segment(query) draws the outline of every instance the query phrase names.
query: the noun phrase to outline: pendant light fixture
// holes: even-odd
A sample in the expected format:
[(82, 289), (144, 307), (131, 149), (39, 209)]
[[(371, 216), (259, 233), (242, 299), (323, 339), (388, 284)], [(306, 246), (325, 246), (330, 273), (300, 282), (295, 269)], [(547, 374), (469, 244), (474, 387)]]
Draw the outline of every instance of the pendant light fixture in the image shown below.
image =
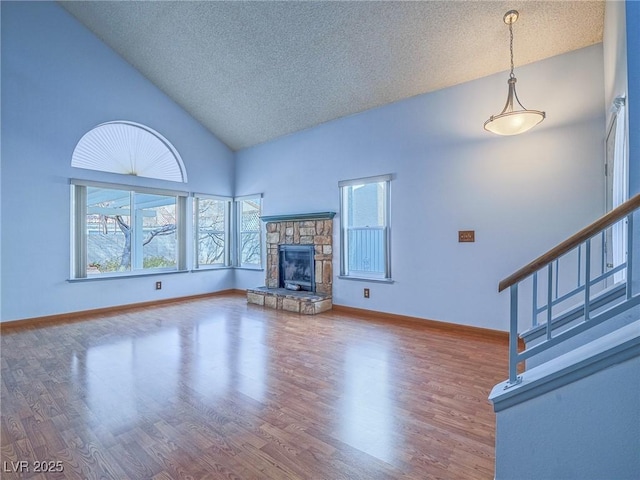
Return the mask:
[(510, 38), (510, 52), (511, 66), (510, 75), (508, 81), (508, 94), (506, 103), (501, 113), (497, 115), (492, 115), (484, 124), (484, 129), (490, 132), (500, 135), (516, 135), (527, 131), (541, 122), (545, 117), (545, 112), (534, 110), (527, 110), (520, 102), (516, 92), (516, 78), (514, 74), (513, 49), (513, 25), (517, 20), (520, 14), (515, 10), (510, 10), (503, 17), (504, 22), (509, 26)]

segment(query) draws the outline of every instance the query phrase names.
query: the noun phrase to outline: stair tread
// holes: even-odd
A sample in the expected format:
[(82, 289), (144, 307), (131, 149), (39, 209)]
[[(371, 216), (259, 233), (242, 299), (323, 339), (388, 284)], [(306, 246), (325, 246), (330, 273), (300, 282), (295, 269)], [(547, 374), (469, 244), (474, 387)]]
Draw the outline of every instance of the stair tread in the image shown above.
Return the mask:
[(619, 362), (630, 356), (640, 355), (640, 319), (633, 322), (573, 350), (528, 370), (520, 375), (522, 379), (521, 383), (507, 388), (508, 382), (503, 382), (495, 386), (492, 390), (489, 398), (493, 403), (496, 411), (521, 402), (542, 394), (559, 386), (578, 380), (612, 364)]

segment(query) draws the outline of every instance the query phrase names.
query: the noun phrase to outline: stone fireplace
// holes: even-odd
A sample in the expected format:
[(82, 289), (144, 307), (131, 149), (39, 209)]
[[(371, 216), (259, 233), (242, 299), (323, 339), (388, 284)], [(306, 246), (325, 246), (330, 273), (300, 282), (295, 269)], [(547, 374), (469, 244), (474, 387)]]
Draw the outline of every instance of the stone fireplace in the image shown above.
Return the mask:
[(248, 303), (305, 314), (315, 314), (332, 308), (333, 259), (333, 219), (335, 212), (316, 213), (270, 216), (263, 216), (262, 220), (266, 223), (266, 244), (267, 258), (265, 286), (247, 290), (247, 299)]

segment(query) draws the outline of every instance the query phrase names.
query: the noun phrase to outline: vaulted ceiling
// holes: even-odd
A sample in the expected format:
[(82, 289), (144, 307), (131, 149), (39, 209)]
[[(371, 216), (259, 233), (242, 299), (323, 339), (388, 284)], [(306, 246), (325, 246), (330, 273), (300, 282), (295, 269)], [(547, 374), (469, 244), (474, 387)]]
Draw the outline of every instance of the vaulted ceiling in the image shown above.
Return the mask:
[(242, 149), (325, 122), (410, 97), (459, 84), (509, 69), (509, 32), (502, 19), (505, 12), (516, 8), (521, 15), (513, 30), (516, 67), (603, 41), (604, 1), (517, 1), (513, 2), (495, 1), (419, 1), (415, 2), (369, 1), (227, 1), (59, 2), (62, 6), (232, 149)]

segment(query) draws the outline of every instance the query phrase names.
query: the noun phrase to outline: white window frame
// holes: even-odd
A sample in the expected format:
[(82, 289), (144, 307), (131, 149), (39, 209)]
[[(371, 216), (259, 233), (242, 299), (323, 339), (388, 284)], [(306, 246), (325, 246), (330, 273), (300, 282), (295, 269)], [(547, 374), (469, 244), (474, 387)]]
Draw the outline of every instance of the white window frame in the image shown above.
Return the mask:
[[(71, 179), (71, 216), (72, 220), (71, 263), (71, 270), (70, 274), (72, 280), (98, 279), (118, 277), (126, 277), (185, 271), (187, 263), (186, 258), (187, 192), (167, 190), (128, 185), (97, 182), (75, 179)], [(104, 273), (91, 277), (87, 276), (87, 191), (88, 187), (100, 188), (125, 191), (131, 194), (146, 194), (176, 197), (176, 266), (172, 267), (137, 269), (133, 266), (130, 271)], [(135, 245), (132, 241), (132, 258), (135, 254), (134, 250)]]
[[(391, 180), (394, 178), (392, 174), (383, 175), (340, 181), (338, 184), (340, 192), (340, 220), (341, 224), (340, 231), (340, 278), (376, 281), (391, 282), (391, 241), (390, 212)], [(382, 181), (385, 185), (385, 197), (382, 207), (384, 211), (382, 216), (384, 223), (382, 227), (384, 244), (383, 258), (384, 264), (384, 273), (369, 273), (362, 271), (351, 271), (349, 264), (348, 257), (349, 248), (348, 221), (349, 209), (347, 204), (348, 200), (346, 193), (346, 188), (354, 186), (381, 183)]]
[[(629, 199), (629, 181), (628, 158), (626, 143), (627, 130), (626, 125), (626, 97), (622, 95), (615, 98), (611, 109), (613, 113), (605, 142), (606, 157), (605, 162), (605, 211), (609, 212)], [(609, 271), (627, 261), (627, 220), (620, 220), (606, 230), (605, 241), (606, 267)], [(624, 269), (613, 274), (613, 278), (607, 279), (607, 284), (611, 283), (616, 284), (622, 282), (626, 279), (626, 270)]]
[[(229, 197), (195, 193), (193, 195), (193, 226), (194, 248), (193, 269), (198, 270), (227, 268), (232, 266), (232, 253), (232, 228), (233, 218), (232, 205), (233, 199)], [(201, 200), (213, 200), (225, 202), (224, 213), (225, 211), (224, 228), (223, 236), (224, 238), (224, 255), (223, 262), (214, 264), (199, 264), (199, 243), (198, 239), (200, 227), (199, 226), (199, 205)]]
[(259, 261), (259, 265), (242, 263), (242, 234), (247, 232), (241, 231), (242, 223), (241, 219), (242, 213), (242, 203), (251, 200), (260, 202), (260, 215), (262, 215), (262, 194), (253, 194), (234, 198), (234, 213), (233, 217), (234, 228), (233, 230), (235, 235), (233, 253), (233, 266), (237, 268), (259, 270), (263, 269), (263, 230), (260, 222), (257, 232), (260, 244)]

